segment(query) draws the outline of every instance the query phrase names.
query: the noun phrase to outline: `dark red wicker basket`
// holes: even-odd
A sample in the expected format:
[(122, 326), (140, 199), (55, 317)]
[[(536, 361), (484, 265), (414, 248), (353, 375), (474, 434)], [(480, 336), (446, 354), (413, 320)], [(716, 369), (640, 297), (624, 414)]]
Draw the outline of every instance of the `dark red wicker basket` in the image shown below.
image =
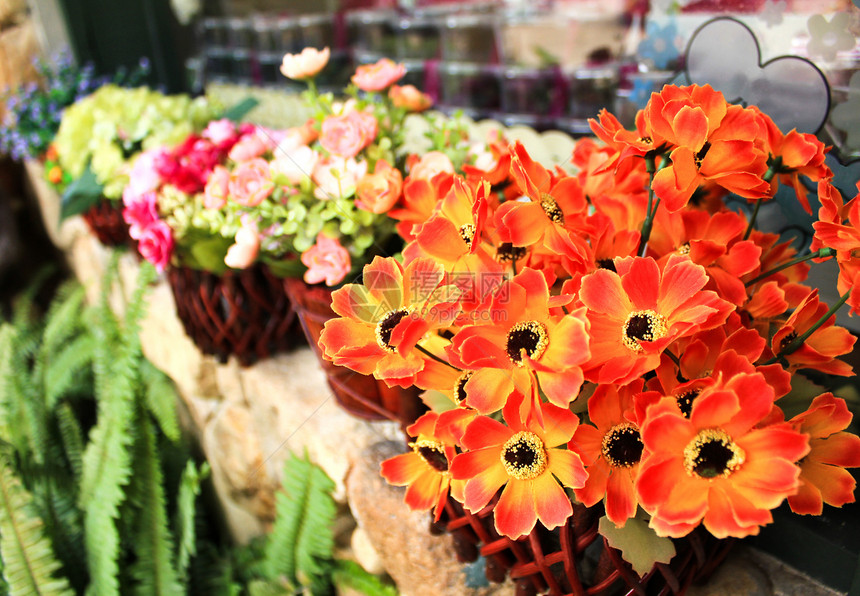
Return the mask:
[(374, 378), (334, 364), (324, 358), (318, 345), (320, 334), (326, 322), (336, 315), (330, 307), (332, 290), (324, 286), (310, 285), (299, 279), (287, 278), (285, 284), (308, 342), (312, 346), (327, 377), (328, 382), (338, 403), (348, 412), (357, 417), (369, 420), (393, 420), (405, 425), (411, 424), (426, 409), (418, 396), (419, 390), (411, 388), (388, 387), (385, 383)]
[(203, 353), (216, 356), (225, 363), (232, 354), (244, 367), (278, 352), (287, 350), (302, 342), (301, 335), (295, 327), (295, 313), (284, 289), (283, 280), (272, 274), (265, 265), (256, 264), (246, 270), (229, 270), (221, 275), (186, 267), (170, 267), (166, 273), (173, 293), (178, 315), (187, 334)]
[(81, 215), (101, 244), (112, 247), (125, 246), (130, 246), (129, 226), (124, 220), (122, 215), (123, 209), (123, 204), (121, 200), (112, 200), (103, 198)]
[(458, 558), (463, 562), (475, 561), (480, 553), (486, 560), (485, 574), (490, 581), (501, 582), (508, 576), (517, 583), (517, 595), (549, 594), (553, 596), (600, 596), (617, 594), (656, 595), (683, 595), (691, 584), (707, 579), (722, 562), (735, 542), (731, 539), (717, 540), (700, 527), (683, 539), (675, 539), (677, 554), (668, 565), (659, 563), (641, 579), (616, 549), (610, 547), (598, 532), (598, 522), (603, 513), (602, 506), (586, 507), (574, 503), (574, 514), (562, 528), (550, 531), (539, 524), (529, 535), (515, 541), (496, 533), (492, 514), (498, 496), (486, 507), (475, 515), (469, 512), (450, 496), (440, 521), (430, 526), (434, 533), (448, 532), (452, 535)]

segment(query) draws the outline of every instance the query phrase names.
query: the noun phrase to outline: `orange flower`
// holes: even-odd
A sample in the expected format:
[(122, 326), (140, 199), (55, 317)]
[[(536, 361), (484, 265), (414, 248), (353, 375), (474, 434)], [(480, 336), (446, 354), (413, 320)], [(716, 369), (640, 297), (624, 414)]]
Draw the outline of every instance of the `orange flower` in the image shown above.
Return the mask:
[(387, 88), (402, 78), (406, 73), (406, 67), (402, 64), (396, 63), (387, 58), (383, 58), (374, 64), (363, 65), (358, 67), (351, 80), (358, 88), (364, 91), (380, 91)]
[(530, 202), (508, 201), (500, 206), (495, 215), (495, 224), (503, 241), (509, 242), (518, 247), (525, 247), (541, 242), (550, 251), (578, 262), (587, 260), (585, 242), (570, 234), (566, 227), (575, 227), (575, 222), (585, 216), (587, 203), (578, 179), (570, 176), (558, 178), (541, 165), (531, 159), (519, 140), (515, 145), (511, 163), (511, 176), (525, 195), (531, 198)]
[[(407, 433), (416, 439), (409, 444), (410, 452), (398, 455), (381, 462), (381, 475), (391, 484), (397, 486), (407, 486), (404, 501), (413, 510), (421, 511), (434, 510), (436, 522), (440, 518), (452, 484), (449, 468), (454, 458), (456, 442), (452, 434), (447, 431), (447, 427), (438, 425), (439, 414), (433, 412), (427, 412), (407, 428)], [(463, 481), (452, 481), (461, 485)], [(462, 495), (462, 486), (458, 492)]]
[(573, 490), (577, 497), (586, 507), (591, 507), (604, 498), (607, 517), (618, 526), (623, 526), (627, 519), (635, 516), (638, 505), (635, 483), (644, 446), (641, 439), (639, 422), (633, 407), (633, 396), (642, 390), (642, 379), (620, 388), (615, 385), (600, 385), (588, 401), (588, 417), (594, 425), (580, 425), (567, 446), (581, 457), (588, 473), (585, 487)]
[(860, 437), (845, 431), (853, 418), (844, 401), (827, 392), (815, 398), (808, 410), (792, 418), (790, 422), (796, 430), (809, 436), (810, 453), (797, 463), (801, 467), (800, 488), (797, 494), (788, 497), (788, 503), (794, 513), (820, 515), (823, 511), (823, 503), (838, 507), (855, 501), (854, 490), (857, 483), (845, 467), (860, 467)]
[(788, 363), (788, 371), (794, 371), (801, 368), (810, 368), (834, 375), (848, 376), (852, 374), (852, 366), (836, 358), (851, 351), (856, 339), (847, 329), (835, 326), (835, 315), (831, 316), (825, 324), (819, 328), (796, 350), (788, 354), (780, 354), (786, 347), (812, 327), (828, 310), (828, 306), (818, 300), (818, 289), (814, 289), (789, 317), (782, 327), (777, 330), (771, 342), (771, 348), (774, 354), (778, 355)]
[(321, 51), (311, 47), (305, 47), (300, 54), (285, 54), (283, 58), (280, 70), (285, 77), (297, 80), (311, 78), (317, 74), (325, 67), (329, 60), (330, 56), (330, 51), (327, 46)]
[(419, 224), (413, 232), (417, 243), (423, 253), (447, 263), (454, 263), (467, 254), (474, 254), (480, 245), (484, 226), (488, 214), (487, 199), (490, 190), (488, 182), (479, 183), (476, 189), (470, 188), (462, 177), (455, 176), (450, 190), (438, 204), (435, 212), (424, 224)]
[(394, 84), (390, 89), (388, 94), (394, 106), (401, 108), (414, 113), (421, 112), (431, 107), (433, 102), (430, 96), (422, 92), (412, 85), (399, 86)]
[(798, 132), (794, 129), (784, 135), (769, 116), (763, 113), (753, 105), (750, 109), (756, 113), (767, 133), (768, 150), (770, 154), (770, 163), (777, 173), (772, 183), (771, 196), (776, 193), (780, 181), (793, 187), (798, 200), (807, 213), (811, 215), (812, 211), (808, 200), (806, 188), (800, 180), (801, 174), (814, 182), (830, 179), (833, 175), (830, 169), (825, 163), (825, 156), (829, 149), (812, 134)]
[(754, 372), (736, 374), (702, 390), (694, 404), (689, 419), (684, 417), (673, 398), (665, 399), (651, 406), (642, 425), (642, 438), (647, 456), (642, 463), (636, 486), (641, 504), (652, 516), (650, 524), (659, 536), (683, 537), (700, 523), (717, 538), (742, 537), (759, 533), (759, 527), (772, 521), (771, 510), (797, 490), (800, 469), (795, 465), (809, 450), (806, 436), (783, 424), (755, 428), (773, 410), (774, 392), (763, 375)]
[(370, 374), (391, 384), (397, 384), (407, 387), (414, 384), (416, 374), (424, 368), (424, 359), (415, 348), (418, 341), (430, 330), (442, 327), (456, 317), (458, 293), (456, 288), (442, 283), (445, 273), (442, 266), (428, 259), (419, 259), (404, 267), (392, 258), (377, 257), (363, 269), (364, 285), (348, 284), (332, 294), (332, 308), (340, 317), (327, 321), (320, 337), (319, 344), (326, 358), (337, 364), (364, 374)]
[(489, 143), (489, 150), (493, 160), (490, 168), (479, 163), (473, 164), (467, 163), (462, 166), (463, 171), (469, 180), (486, 180), (492, 185), (500, 185), (506, 181), (510, 173), (511, 152), (508, 144), (499, 140)]
[(401, 206), (396, 206), (389, 210), (388, 216), (400, 222), (397, 226), (398, 234), (407, 242), (414, 240), (414, 227), (427, 221), (435, 210), (437, 204), (449, 191), (453, 182), (453, 175), (448, 173), (439, 173), (430, 179), (418, 178), (411, 176), (405, 178)]
[(483, 413), (500, 410), (513, 393), (532, 396), (536, 374), (542, 391), (550, 402), (566, 408), (577, 395), (583, 379), (581, 367), (589, 358), (588, 327), (581, 307), (564, 316), (551, 314), (549, 291), (545, 277), (534, 269), (525, 269), (497, 290), (495, 298), (485, 319), (492, 324), (466, 326), (454, 336), (448, 349), (449, 361), (458, 368), (476, 370), (467, 387), (467, 404)]
[(572, 513), (572, 505), (562, 487), (581, 488), (588, 476), (577, 453), (560, 448), (571, 439), (578, 425), (578, 417), (568, 410), (549, 404), (541, 404), (543, 427), (534, 421), (525, 423), (519, 418), (520, 406), (513, 400), (504, 411), (507, 426), (487, 416), (478, 416), (468, 426), (462, 440), (467, 451), (456, 456), (451, 467), (452, 478), (465, 480), (464, 507), (473, 512), (478, 512), (487, 505), (500, 488), (504, 487), (494, 510), (495, 527), (500, 534), (516, 539), (531, 532), (538, 520), (549, 530), (562, 525)]
[(579, 297), (588, 310), (587, 316), (591, 326), (591, 359), (587, 365), (586, 378), (594, 382), (625, 384), (658, 366), (661, 354), (674, 340), (723, 324), (733, 307), (713, 292), (702, 290), (708, 279), (703, 268), (680, 255), (672, 255), (661, 271), (654, 259), (637, 257), (619, 258), (614, 261), (616, 272), (601, 268), (583, 278)]
[(356, 206), (367, 211), (377, 214), (385, 213), (399, 200), (403, 187), (402, 175), (398, 169), (394, 168), (383, 158), (376, 162), (374, 173), (366, 173), (358, 182), (356, 188)]

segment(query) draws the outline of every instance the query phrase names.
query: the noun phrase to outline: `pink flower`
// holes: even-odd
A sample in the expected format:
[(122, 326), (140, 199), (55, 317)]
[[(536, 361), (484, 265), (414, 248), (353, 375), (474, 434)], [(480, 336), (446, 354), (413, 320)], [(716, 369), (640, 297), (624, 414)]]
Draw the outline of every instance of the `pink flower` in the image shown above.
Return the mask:
[(390, 86), (402, 78), (406, 73), (406, 67), (402, 64), (396, 63), (391, 60), (386, 58), (381, 58), (376, 64), (359, 66), (356, 71), (351, 80), (358, 88), (364, 91), (380, 91)]
[(285, 177), (292, 184), (297, 185), (301, 183), (304, 178), (310, 178), (319, 159), (319, 154), (311, 148), (304, 145), (282, 153), (278, 151), (274, 160), (271, 162), (270, 167), (273, 179), (279, 176)]
[(315, 284), (324, 281), (329, 286), (333, 286), (341, 282), (351, 270), (351, 261), (349, 253), (339, 242), (336, 238), (332, 238), (320, 233), (317, 237), (316, 244), (302, 254), (301, 260), (308, 268), (304, 275), (304, 281), (310, 284)]
[[(126, 187), (127, 190), (137, 196), (147, 192), (156, 190), (160, 185), (162, 181), (157, 169), (157, 164), (168, 151), (163, 148), (158, 148), (140, 153), (134, 162), (129, 174), (129, 182)], [(125, 191), (123, 194), (125, 198)]]
[(244, 162), (262, 156), (270, 149), (270, 145), (265, 136), (255, 129), (252, 133), (244, 135), (234, 144), (228, 155), (231, 160), (238, 162)]
[(414, 179), (419, 179), (430, 180), (437, 174), (441, 172), (454, 173), (454, 167), (449, 157), (445, 154), (439, 151), (432, 151), (421, 156), (420, 160), (411, 167), (410, 172), (410, 177)]
[(321, 51), (311, 47), (305, 47), (300, 54), (285, 54), (283, 58), (280, 70), (285, 77), (296, 80), (311, 78), (317, 74), (325, 67), (329, 60), (330, 55), (330, 51), (327, 46)]
[(171, 230), (167, 223), (161, 220), (156, 220), (143, 230), (138, 240), (138, 249), (142, 257), (153, 264), (159, 272), (163, 272), (169, 263), (174, 247), (174, 241)]
[(318, 187), (314, 189), (314, 196), (322, 200), (334, 198), (345, 198), (351, 196), (355, 193), (357, 181), (366, 174), (367, 161), (356, 162), (353, 158), (345, 159), (333, 157), (318, 160), (312, 175), (312, 179)]
[(244, 269), (250, 266), (255, 260), (259, 252), (260, 244), (260, 238), (257, 232), (253, 229), (243, 225), (237, 232), (235, 236), (235, 244), (230, 246), (224, 259), (225, 264), (234, 269)]
[(211, 173), (204, 189), (204, 196), (203, 200), (204, 206), (208, 209), (220, 209), (225, 205), (227, 200), (230, 177), (230, 172), (225, 166), (217, 165)]
[(377, 214), (386, 213), (399, 200), (403, 187), (403, 181), (401, 173), (382, 158), (376, 164), (374, 174), (365, 174), (358, 182), (356, 189), (356, 206), (367, 211)]
[(134, 239), (139, 239), (144, 230), (159, 219), (157, 204), (157, 197), (155, 192), (151, 191), (138, 195), (134, 195), (131, 190), (131, 186), (127, 186), (123, 194), (124, 209), (123, 210), (123, 219), (130, 226), (129, 235)]
[(374, 140), (378, 131), (378, 124), (376, 119), (372, 114), (356, 111), (351, 111), (343, 115), (337, 116), (329, 116), (323, 121), (319, 141), (323, 148), (333, 155), (346, 158), (353, 157), (357, 154)]
[(228, 184), (230, 196), (240, 205), (251, 207), (257, 206), (270, 195), (274, 188), (270, 175), (269, 163), (260, 158), (256, 158), (249, 161), (240, 163), (231, 174)]
[(227, 119), (220, 119), (222, 120), (211, 121), (200, 135), (220, 147), (224, 145), (232, 145), (238, 136), (235, 124), (231, 121)]
[(422, 92), (412, 85), (398, 86), (400, 85), (393, 85), (388, 94), (394, 106), (405, 109), (409, 112), (420, 112), (430, 108), (433, 102), (430, 96)]

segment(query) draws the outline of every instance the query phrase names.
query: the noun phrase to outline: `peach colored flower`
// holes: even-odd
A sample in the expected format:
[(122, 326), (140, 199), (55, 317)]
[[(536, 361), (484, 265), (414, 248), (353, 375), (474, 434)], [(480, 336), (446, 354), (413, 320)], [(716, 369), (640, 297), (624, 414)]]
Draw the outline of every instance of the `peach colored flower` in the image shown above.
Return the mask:
[(231, 149), (228, 155), (229, 159), (238, 162), (245, 162), (261, 156), (268, 151), (270, 147), (264, 136), (260, 134), (256, 130), (249, 134), (242, 136)]
[(402, 78), (406, 73), (406, 67), (402, 64), (396, 63), (387, 58), (382, 58), (375, 64), (359, 66), (356, 71), (351, 80), (358, 88), (364, 91), (379, 91), (387, 88)]
[(330, 51), (327, 46), (321, 51), (311, 47), (305, 47), (300, 54), (285, 54), (283, 58), (280, 70), (285, 77), (296, 80), (311, 78), (317, 74), (325, 67), (329, 60), (330, 56)]
[(301, 260), (308, 268), (304, 275), (304, 281), (310, 284), (315, 284), (324, 281), (329, 286), (333, 286), (341, 282), (351, 270), (351, 260), (348, 251), (339, 243), (338, 239), (329, 237), (320, 232), (317, 237), (316, 244), (302, 254)]
[(259, 252), (260, 244), (260, 238), (257, 232), (253, 229), (243, 225), (236, 233), (235, 238), (235, 244), (229, 247), (224, 259), (225, 264), (234, 269), (244, 269), (250, 266), (255, 260)]
[(270, 164), (271, 173), (273, 178), (280, 176), (284, 177), (292, 184), (297, 185), (301, 183), (304, 178), (310, 178), (319, 159), (319, 154), (310, 147), (304, 145), (284, 152), (278, 151), (275, 158)]
[(232, 173), (228, 184), (230, 195), (237, 203), (244, 206), (253, 207), (258, 205), (269, 196), (274, 188), (274, 184), (270, 178), (269, 164), (261, 158), (256, 158), (249, 161), (240, 163)]
[(224, 118), (219, 120), (211, 121), (203, 131), (200, 136), (209, 140), (216, 145), (220, 145), (229, 141), (237, 135), (236, 125), (230, 120)]
[(364, 112), (352, 111), (343, 115), (337, 116), (329, 116), (323, 121), (319, 141), (323, 148), (333, 155), (346, 158), (353, 157), (374, 140), (377, 134), (378, 124), (374, 116)]
[(228, 187), (230, 179), (230, 171), (225, 167), (217, 164), (211, 173), (204, 189), (203, 203), (205, 208), (210, 209), (220, 209), (226, 204), (228, 193)]
[(390, 88), (388, 95), (394, 106), (405, 109), (409, 112), (420, 112), (430, 108), (433, 102), (430, 96), (422, 92), (412, 85), (399, 86), (395, 85)]
[(318, 187), (314, 189), (314, 195), (321, 200), (350, 197), (355, 193), (357, 182), (366, 173), (367, 161), (356, 162), (353, 158), (345, 159), (333, 157), (318, 160), (312, 175), (312, 179)]
[(401, 173), (390, 165), (386, 160), (381, 159), (377, 163), (373, 174), (365, 174), (358, 182), (356, 189), (356, 206), (367, 211), (377, 214), (386, 213), (398, 200), (403, 190), (403, 179)]
[(413, 164), (410, 170), (410, 177), (421, 179), (430, 180), (439, 173), (444, 172), (453, 174), (455, 171), (453, 164), (450, 159), (446, 154), (439, 151), (431, 151), (423, 155), (417, 163)]

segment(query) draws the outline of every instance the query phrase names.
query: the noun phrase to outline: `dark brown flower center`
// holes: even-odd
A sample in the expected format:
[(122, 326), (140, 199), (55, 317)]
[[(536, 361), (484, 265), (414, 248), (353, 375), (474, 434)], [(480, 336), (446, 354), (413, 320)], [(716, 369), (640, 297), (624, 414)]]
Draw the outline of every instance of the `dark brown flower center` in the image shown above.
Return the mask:
[(706, 155), (711, 147), (711, 142), (705, 142), (701, 150), (695, 154), (695, 164), (697, 168), (700, 168)]
[(511, 361), (518, 366), (523, 366), (523, 350), (531, 359), (537, 359), (542, 355), (548, 346), (549, 340), (546, 328), (542, 323), (533, 320), (517, 323), (511, 328), (507, 335), (506, 352)]
[(794, 330), (788, 334), (780, 341), (779, 346), (779, 351), (783, 351), (787, 346), (797, 338), (797, 334)]
[(631, 467), (640, 461), (642, 453), (644, 447), (638, 427), (631, 423), (622, 423), (611, 428), (604, 436), (602, 441), (601, 452), (609, 464), (614, 467)]
[(426, 439), (420, 439), (411, 445), (414, 452), (418, 454), (426, 463), (439, 472), (447, 472), (448, 468), (448, 459), (445, 454), (444, 447), (441, 443)]
[(468, 397), (465, 389), (465, 385), (472, 376), (474, 374), (473, 371), (468, 371), (461, 375), (457, 380), (455, 387), (454, 395), (459, 405)]
[(544, 194), (540, 202), (540, 205), (549, 219), (555, 223), (562, 225), (564, 225), (564, 215), (562, 210), (554, 199), (549, 194)]
[(737, 445), (727, 433), (720, 429), (704, 429), (684, 448), (684, 463), (687, 473), (692, 476), (694, 474), (705, 479), (712, 479), (718, 477), (728, 477), (745, 463), (745, 453), (741, 447)]
[(377, 324), (375, 332), (378, 345), (383, 349), (394, 354), (395, 348), (390, 345), (392, 331), (403, 318), (408, 315), (408, 309), (399, 309), (388, 312)]
[(652, 138), (648, 136), (644, 136), (639, 138), (639, 141), (646, 144), (652, 144), (653, 142)]
[(517, 247), (508, 242), (504, 242), (496, 249), (496, 259), (500, 262), (514, 262), (521, 259), (526, 255), (527, 251), (526, 247)]
[(501, 454), (501, 461), (508, 475), (519, 480), (530, 480), (542, 474), (547, 466), (547, 457), (546, 448), (542, 440), (536, 434), (526, 431), (521, 431), (512, 436), (504, 445)]
[(472, 245), (475, 235), (476, 229), (475, 225), (471, 224), (465, 224), (459, 227), (459, 233), (461, 237), (470, 249)]
[(692, 406), (695, 399), (699, 394), (701, 389), (691, 389), (675, 396), (676, 401), (681, 411), (685, 417), (689, 419), (691, 415)]
[(613, 272), (617, 272), (614, 261), (614, 259), (610, 258), (597, 259), (596, 264), (598, 268), (605, 269)]
[(635, 352), (639, 352), (644, 351), (638, 341), (654, 341), (663, 337), (667, 334), (667, 329), (665, 318), (661, 315), (649, 309), (650, 310), (634, 311), (629, 315), (623, 326), (622, 339), (623, 343), (631, 350)]

